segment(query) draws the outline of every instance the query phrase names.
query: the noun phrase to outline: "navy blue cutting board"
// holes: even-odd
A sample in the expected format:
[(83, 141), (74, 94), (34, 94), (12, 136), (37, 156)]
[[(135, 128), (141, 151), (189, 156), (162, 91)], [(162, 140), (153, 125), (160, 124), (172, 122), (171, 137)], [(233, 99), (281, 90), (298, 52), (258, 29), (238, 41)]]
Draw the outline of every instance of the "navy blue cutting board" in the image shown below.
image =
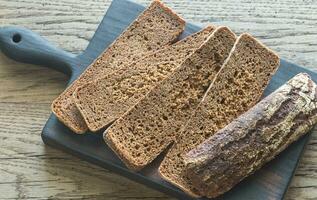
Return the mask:
[[(15, 27), (6, 27), (0, 28), (0, 48), (8, 57), (21, 62), (36, 64), (53, 68), (70, 76), (69, 84), (78, 77), (80, 73), (118, 37), (123, 30), (144, 10), (144, 6), (125, 0), (114, 0), (85, 51), (78, 55), (71, 54), (55, 47), (38, 35), (26, 29)], [(124, 165), (106, 145), (103, 141), (101, 133), (97, 134), (91, 133), (80, 135), (74, 134), (71, 130), (66, 127), (52, 114), (49, 118), (42, 132), (42, 138), (45, 143), (68, 152), (88, 161), (113, 171), (121, 175), (138, 182), (181, 199), (192, 199), (177, 188), (161, 179), (156, 171), (160, 161), (160, 157), (138, 174), (127, 169)], [(309, 138), (309, 134), (292, 145), (276, 158), (256, 173), (239, 184), (220, 198), (224, 199), (282, 199), (291, 180), (305, 146)], [(286, 61), (282, 59), (280, 67), (278, 71), (274, 76), (265, 92), (266, 96), (299, 72), (307, 72), (317, 83), (317, 74), (304, 68)], [(201, 28), (192, 24), (187, 24), (186, 29), (181, 38), (186, 36), (201, 29)]]

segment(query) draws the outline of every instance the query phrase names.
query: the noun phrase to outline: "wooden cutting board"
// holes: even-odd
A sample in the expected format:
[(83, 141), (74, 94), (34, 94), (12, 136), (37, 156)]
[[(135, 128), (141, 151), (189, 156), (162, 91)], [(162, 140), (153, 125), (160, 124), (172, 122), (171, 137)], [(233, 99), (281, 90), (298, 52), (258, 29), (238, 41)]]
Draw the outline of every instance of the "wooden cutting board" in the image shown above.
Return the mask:
[[(6, 55), (18, 61), (46, 66), (56, 69), (70, 76), (70, 83), (77, 78), (80, 73), (102, 52), (108, 47), (111, 43), (138, 15), (144, 8), (137, 4), (124, 0), (114, 0), (97, 30), (86, 50), (81, 55), (75, 55), (64, 51), (55, 47), (39, 36), (28, 30), (15, 27), (0, 28), (0, 48)], [(182, 191), (162, 180), (157, 173), (157, 168), (160, 158), (139, 173), (129, 171), (124, 165), (105, 144), (102, 139), (102, 134), (97, 134), (89, 133), (85, 135), (79, 135), (73, 134), (70, 130), (57, 120), (53, 113), (48, 120), (43, 130), (42, 135), (43, 141), (48, 144), (73, 154), (81, 158), (111, 170), (122, 175), (156, 189), (182, 199), (191, 199), (182, 192)], [(286, 191), (288, 186), (309, 136), (306, 136), (291, 146), (279, 156), (255, 174), (248, 178), (222, 197), (224, 199), (282, 199)], [(278, 71), (274, 76), (269, 86), (265, 92), (265, 96), (273, 91), (296, 74), (300, 72), (306, 72), (310, 74), (315, 81), (317, 81), (317, 76), (315, 73), (289, 62), (282, 60), (281, 65)], [(185, 32), (182, 37), (199, 30), (200, 28), (192, 24), (188, 24)]]

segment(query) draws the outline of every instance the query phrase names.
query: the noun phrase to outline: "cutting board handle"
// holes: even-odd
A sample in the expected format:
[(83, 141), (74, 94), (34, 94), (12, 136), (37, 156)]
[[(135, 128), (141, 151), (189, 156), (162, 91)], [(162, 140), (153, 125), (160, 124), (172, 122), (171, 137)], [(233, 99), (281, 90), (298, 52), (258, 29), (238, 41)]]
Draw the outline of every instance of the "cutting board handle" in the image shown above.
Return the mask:
[(0, 48), (4, 54), (14, 60), (21, 62), (39, 65), (44, 65), (59, 71), (66, 74), (70, 76), (77, 70), (74, 68), (76, 60), (76, 55), (70, 53), (58, 48), (51, 44), (46, 40), (37, 34), (27, 29), (18, 27), (0, 27)]

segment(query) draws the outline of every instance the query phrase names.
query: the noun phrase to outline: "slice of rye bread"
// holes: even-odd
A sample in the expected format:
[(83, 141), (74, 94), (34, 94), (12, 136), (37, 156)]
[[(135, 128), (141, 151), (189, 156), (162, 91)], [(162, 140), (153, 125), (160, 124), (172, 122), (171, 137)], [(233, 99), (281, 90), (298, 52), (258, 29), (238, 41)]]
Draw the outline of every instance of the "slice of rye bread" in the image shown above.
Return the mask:
[(233, 46), (236, 39), (235, 34), (225, 27), (221, 27), (216, 29), (204, 44), (190, 56), (188, 57), (180, 67), (176, 69), (172, 75), (165, 79), (152, 90), (132, 108), (115, 122), (104, 134), (104, 138), (107, 143), (129, 168), (133, 170), (140, 170), (151, 162), (169, 146), (175, 139), (180, 132), (181, 128), (189, 118), (201, 100), (204, 94), (220, 69), (225, 60), (228, 56)]
[(248, 110), (259, 101), (272, 76), (276, 71), (279, 66), (280, 59), (276, 54), (267, 48), (250, 35), (246, 34), (242, 34), (237, 40), (233, 49), (221, 70), (207, 92), (191, 118), (177, 139), (174, 145), (164, 159), (159, 168), (159, 172), (164, 179), (177, 186), (192, 196), (200, 196), (198, 191), (192, 185), (183, 172), (185, 168), (183, 160), (183, 156), (189, 151), (222, 128), (228, 124), (234, 119)]
[(143, 57), (150, 52), (156, 51), (163, 46), (173, 43), (183, 31), (185, 26), (184, 20), (182, 19), (159, 1), (155, 0), (112, 44), (108, 49), (104, 52), (86, 69), (84, 73), (65, 90), (52, 104), (52, 110), (59, 120), (76, 133), (84, 133), (87, 129), (85, 122), (72, 99), (72, 95), (76, 88), (91, 81), (104, 76), (114, 71), (119, 67), (128, 66), (133, 62)]
[(119, 69), (113, 73), (102, 78), (84, 85), (76, 90), (73, 95), (77, 108), (81, 113), (88, 127), (92, 131), (97, 131), (105, 127), (125, 113), (128, 109), (134, 105), (142, 98), (158, 83), (168, 76), (193, 52), (202, 45), (202, 44), (215, 29), (214, 27), (208, 26), (203, 30), (184, 39), (170, 46), (167, 46), (135, 62), (126, 69)]

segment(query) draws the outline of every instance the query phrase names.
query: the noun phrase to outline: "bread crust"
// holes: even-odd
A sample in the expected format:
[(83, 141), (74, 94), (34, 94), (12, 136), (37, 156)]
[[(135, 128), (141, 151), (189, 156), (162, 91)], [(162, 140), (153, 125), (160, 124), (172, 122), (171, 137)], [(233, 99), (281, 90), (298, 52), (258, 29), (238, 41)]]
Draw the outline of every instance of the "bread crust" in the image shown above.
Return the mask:
[(288, 146), (309, 131), (317, 121), (317, 85), (311, 80), (307, 74), (298, 74), (293, 78), (270, 95), (257, 104), (247, 112), (240, 116), (207, 140), (191, 151), (185, 156), (186, 172), (195, 187), (202, 195), (211, 198), (217, 197), (229, 190), (246, 177), (252, 174), (266, 163), (271, 160)]

